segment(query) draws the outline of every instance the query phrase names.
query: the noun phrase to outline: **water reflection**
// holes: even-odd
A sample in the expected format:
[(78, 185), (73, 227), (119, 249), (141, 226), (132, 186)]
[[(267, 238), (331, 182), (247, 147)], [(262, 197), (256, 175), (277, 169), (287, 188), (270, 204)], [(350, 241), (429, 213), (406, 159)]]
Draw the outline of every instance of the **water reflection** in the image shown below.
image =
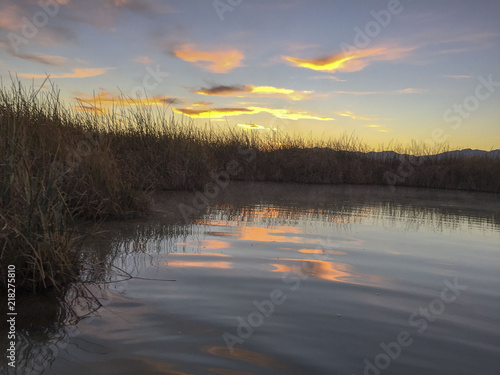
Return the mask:
[[(39, 374), (50, 373), (50, 368), (61, 352), (74, 348), (82, 357), (86, 353), (100, 353), (104, 350), (100, 345), (87, 342), (80, 336), (77, 327), (80, 322), (96, 317), (102, 307), (108, 305), (123, 288), (123, 282), (140, 273), (141, 269), (154, 265), (154, 257), (137, 257), (136, 254), (151, 254), (164, 252), (170, 252), (174, 243), (180, 243), (193, 233), (189, 226), (160, 222), (156, 220), (148, 223), (106, 223), (102, 232), (82, 249), (82, 267), (80, 271), (80, 281), (69, 285), (60, 291), (53, 290), (42, 296), (17, 296), (16, 337), (16, 374)], [(5, 353), (8, 347), (6, 326), (3, 320), (0, 329), (0, 350)], [(0, 372), (7, 374), (9, 370), (5, 357), (3, 355), (0, 364)], [(6, 317), (5, 304), (2, 304), (2, 315)], [(216, 246), (209, 241), (208, 245)]]
[[(96, 296), (98, 291), (85, 284), (80, 283), (69, 285), (65, 290), (49, 293), (43, 296), (18, 296), (16, 303), (17, 308), (16, 325), (16, 374), (43, 374), (45, 369), (50, 367), (58, 355), (68, 344), (68, 340), (75, 337), (76, 327), (79, 322), (95, 313), (102, 305)], [(4, 333), (2, 326), (2, 338), (1, 345), (2, 351), (6, 352), (7, 342), (3, 340), (8, 336)], [(3, 357), (0, 367), (5, 374), (9, 373)]]
[[(230, 257), (230, 255), (224, 254), (207, 253), (203, 252), (204, 253), (171, 253), (168, 258), (169, 260), (164, 264), (168, 267), (194, 267), (216, 269), (228, 269), (232, 268), (232, 262), (228, 261), (221, 261), (205, 260), (215, 257)], [(191, 256), (195, 254), (195, 257)]]
[(320, 279), (340, 282), (352, 280), (354, 276), (354, 270), (352, 266), (325, 261), (297, 259), (286, 258), (284, 259), (280, 259), (283, 263), (274, 264), (270, 265), (276, 268), (271, 271), (276, 272), (296, 274), (301, 274), (307, 277), (310, 276)]
[[(487, 264), (490, 246), (497, 251), (500, 234), (500, 203), (493, 195), (398, 188), (394, 195), (384, 187), (346, 187), (232, 183), (232, 188), (213, 200), (188, 226), (178, 220), (176, 193), (167, 193), (172, 204), (162, 207), (162, 213), (147, 220), (115, 223), (108, 223), (103, 233), (90, 242), (82, 255), (86, 265), (81, 272), (82, 282), (55, 296), (18, 303), (29, 308), (20, 313), (18, 365), (25, 373), (42, 374), (67, 349), (78, 359), (105, 355), (109, 349), (98, 342), (104, 336), (117, 344), (119, 354), (122, 346), (132, 346), (138, 352), (155, 352), (158, 358), (141, 356), (88, 365), (88, 373), (108, 373), (111, 364), (124, 373), (132, 368), (138, 372), (158, 371), (184, 373), (194, 373), (184, 369), (193, 357), (204, 371), (223, 374), (273, 372), (293, 372), (292, 359), (279, 360), (278, 349), (270, 349), (278, 339), (275, 331), (262, 329), (263, 335), (274, 343), (261, 352), (250, 347), (237, 347), (233, 356), (220, 343), (220, 336), (233, 314), (243, 314), (255, 298), (266, 295), (288, 275), (306, 281), (307, 295), (300, 297), (313, 306), (316, 297), (330, 306), (327, 312), (307, 308), (307, 303), (293, 303), (295, 296), (289, 293), (290, 301), (279, 322), (289, 329), (284, 334), (302, 338), (308, 335), (299, 327), (302, 323), (314, 331), (336, 327), (329, 314), (340, 306), (354, 314), (378, 307), (380, 316), (370, 318), (375, 324), (382, 314), (395, 308), (386, 300), (382, 301), (372, 290), (382, 290), (399, 304), (415, 298), (408, 291), (424, 293), (433, 287), (426, 284), (428, 279), (455, 274), (456, 263), (447, 248), (436, 250), (442, 238), (437, 235), (429, 249), (437, 252), (425, 260), (418, 252), (427, 251), (424, 246), (406, 251), (408, 246), (428, 235), (449, 234), (458, 244), (466, 238), (477, 238), (489, 233), (477, 258)], [(152, 269), (158, 271), (135, 292), (135, 299), (126, 297), (124, 285), (131, 275), (140, 275)], [(103, 312), (103, 304), (110, 311), (118, 311), (122, 320), (112, 316), (94, 325), (88, 321)], [(171, 276), (183, 280), (168, 288), (153, 279)], [(345, 340), (353, 346), (365, 336), (354, 330)], [(211, 357), (236, 363), (232, 370), (223, 367)], [(78, 333), (78, 326), (87, 326), (88, 337), (98, 340), (94, 343)], [(322, 335), (318, 345), (337, 345)], [(479, 276), (492, 271), (477, 266)], [(148, 341), (161, 342), (171, 353)], [(132, 319), (140, 328), (133, 335)], [(302, 317), (310, 315), (316, 318), (304, 323)], [(362, 316), (357, 318), (360, 325), (367, 324)], [(407, 285), (407, 290), (397, 290), (401, 285)], [(492, 311), (482, 306), (480, 313)], [(153, 324), (148, 331), (144, 321)], [(171, 213), (168, 219), (163, 216), (169, 209)], [(419, 274), (421, 265), (427, 267)]]
[[(464, 209), (460, 206), (449, 205), (436, 207), (428, 207), (419, 205), (409, 201), (404, 204), (395, 200), (389, 202), (367, 201), (363, 207), (353, 202), (352, 206), (341, 204), (337, 201), (329, 201), (326, 208), (291, 207), (284, 205), (277, 205), (271, 202), (267, 205), (247, 205), (244, 201), (237, 205), (230, 206), (216, 204), (208, 209), (204, 218), (193, 223), (200, 225), (243, 228), (239, 236), (255, 236), (254, 240), (271, 241), (273, 233), (297, 233), (297, 224), (317, 225), (328, 226), (337, 231), (349, 231), (351, 225), (365, 224), (386, 227), (395, 227), (410, 231), (453, 232), (459, 231), (478, 232), (500, 231), (500, 204), (487, 203), (490, 212), (479, 209)], [(256, 223), (270, 228), (267, 233), (261, 228), (251, 226)]]
[[(234, 349), (231, 354), (226, 346), (207, 346), (201, 348), (201, 351), (217, 357), (221, 357), (230, 361), (242, 361), (247, 363), (253, 367), (259, 367), (263, 369), (274, 370), (282, 372), (283, 371), (291, 373), (291, 371), (296, 370), (289, 364), (278, 359), (276, 357), (252, 351), (240, 349)], [(208, 369), (211, 370), (215, 370), (215, 373), (226, 374), (249, 374), (248, 372), (242, 372), (234, 370), (222, 369)], [(250, 374), (255, 374), (257, 373), (251, 372)]]
[[(303, 243), (303, 238), (299, 235), (302, 231), (300, 228), (294, 227), (276, 225), (274, 228), (264, 227), (247, 226), (239, 228), (238, 239), (244, 241), (276, 242), (291, 243)], [(210, 225), (209, 220), (204, 225)]]

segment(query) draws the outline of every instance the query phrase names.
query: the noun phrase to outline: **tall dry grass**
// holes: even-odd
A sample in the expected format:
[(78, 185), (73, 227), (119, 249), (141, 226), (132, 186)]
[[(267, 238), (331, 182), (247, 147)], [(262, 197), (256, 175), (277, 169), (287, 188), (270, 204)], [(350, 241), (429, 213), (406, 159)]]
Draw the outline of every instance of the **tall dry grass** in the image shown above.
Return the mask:
[(130, 179), (118, 168), (115, 156), (111, 152), (109, 136), (99, 133), (92, 119), (79, 116), (63, 107), (55, 90), (45, 91), (26, 88), (14, 82), (10, 88), (1, 87), (0, 96), (0, 256), (2, 265), (0, 272), (1, 285), (5, 286), (7, 265), (16, 265), (18, 288), (38, 291), (53, 287), (57, 288), (77, 277), (79, 269), (79, 247), (88, 233), (80, 233), (77, 220), (97, 220), (110, 216), (125, 216), (146, 210), (146, 200), (142, 192), (135, 190)]

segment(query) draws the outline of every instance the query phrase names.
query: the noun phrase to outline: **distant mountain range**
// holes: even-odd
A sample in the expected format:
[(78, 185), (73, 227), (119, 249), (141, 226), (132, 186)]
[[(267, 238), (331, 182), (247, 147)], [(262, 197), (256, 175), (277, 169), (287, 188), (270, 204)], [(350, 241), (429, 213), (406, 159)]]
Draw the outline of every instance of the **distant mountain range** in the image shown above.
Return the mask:
[[(433, 155), (423, 156), (421, 158), (454, 158), (481, 157), (500, 158), (500, 149), (489, 151), (473, 149), (468, 148), (468, 149), (449, 151)], [(400, 155), (409, 156), (405, 154), (399, 154), (393, 151), (383, 151), (381, 152), (373, 152), (363, 153), (366, 155), (378, 159), (390, 159), (398, 157)], [(358, 152), (360, 154), (364, 154), (362, 153)]]

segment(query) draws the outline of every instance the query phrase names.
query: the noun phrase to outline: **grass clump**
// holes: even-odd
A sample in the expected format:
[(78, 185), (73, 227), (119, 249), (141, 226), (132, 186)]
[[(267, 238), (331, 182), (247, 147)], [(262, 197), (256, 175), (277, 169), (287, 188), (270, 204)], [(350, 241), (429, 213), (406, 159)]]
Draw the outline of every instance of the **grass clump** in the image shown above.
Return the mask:
[(16, 265), (16, 284), (19, 289), (27, 289), (35, 292), (61, 286), (78, 276), (80, 254), (78, 250), (86, 235), (79, 232), (79, 223), (87, 219), (97, 220), (109, 216), (125, 216), (145, 209), (145, 199), (132, 186), (117, 168), (106, 137), (98, 134), (93, 123), (71, 113), (61, 106), (55, 89), (49, 92), (24, 88), (19, 84), (13, 84), (10, 90), (2, 88), (0, 96), (0, 257), (2, 265), (0, 272), (1, 285), (5, 288), (7, 265)]

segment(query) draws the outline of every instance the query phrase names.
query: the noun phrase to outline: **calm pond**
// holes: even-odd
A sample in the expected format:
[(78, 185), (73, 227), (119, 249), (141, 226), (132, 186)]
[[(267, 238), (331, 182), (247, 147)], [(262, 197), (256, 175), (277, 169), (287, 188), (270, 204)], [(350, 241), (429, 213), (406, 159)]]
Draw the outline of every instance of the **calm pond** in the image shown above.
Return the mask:
[(17, 374), (92, 374), (404, 374), (464, 374), (498, 375), (500, 371), (500, 195), (423, 189), (358, 186), (330, 186), (232, 182), (222, 193), (205, 201), (188, 193), (163, 192), (155, 197), (154, 214), (146, 220), (106, 223), (104, 232), (89, 244), (87, 256), (100, 266), (87, 269), (83, 276), (103, 283), (70, 289), (64, 297), (67, 307), (57, 309), (54, 301), (36, 299), (18, 302), (31, 305), (18, 326)]

